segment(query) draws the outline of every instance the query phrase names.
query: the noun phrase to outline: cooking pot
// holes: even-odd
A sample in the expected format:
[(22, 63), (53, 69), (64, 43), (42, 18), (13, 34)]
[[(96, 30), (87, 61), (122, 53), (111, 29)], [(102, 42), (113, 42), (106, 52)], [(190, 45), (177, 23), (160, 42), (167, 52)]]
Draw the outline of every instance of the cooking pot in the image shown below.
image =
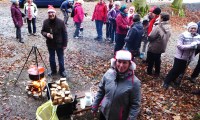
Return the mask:
[(32, 65), (28, 70), (29, 77), (30, 79), (36, 81), (34, 80), (39, 80), (44, 77), (44, 73), (45, 71), (44, 67), (40, 67), (39, 65), (39, 67)]

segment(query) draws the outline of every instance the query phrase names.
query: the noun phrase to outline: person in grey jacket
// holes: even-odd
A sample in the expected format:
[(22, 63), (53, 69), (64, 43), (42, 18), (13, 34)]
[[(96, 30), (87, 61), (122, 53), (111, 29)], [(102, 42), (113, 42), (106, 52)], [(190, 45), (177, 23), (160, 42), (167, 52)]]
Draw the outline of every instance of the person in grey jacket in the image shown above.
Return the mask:
[(170, 70), (166, 77), (164, 81), (163, 87), (166, 89), (168, 89), (170, 83), (173, 82), (176, 84), (174, 85), (180, 85), (180, 82), (182, 81), (175, 81), (177, 77), (181, 74), (184, 74), (186, 68), (190, 61), (193, 60), (193, 59), (195, 55), (195, 50), (197, 49), (197, 45), (199, 45), (200, 43), (200, 37), (197, 33), (197, 31), (198, 25), (196, 23), (192, 22), (190, 22), (187, 27), (188, 31), (183, 32), (179, 37), (179, 41), (178, 39), (177, 44), (176, 54), (174, 60), (173, 68)]
[(134, 70), (136, 67), (135, 62), (131, 61), (132, 57), (130, 52), (125, 50), (120, 50), (116, 52), (116, 54), (115, 58), (111, 59), (111, 67), (104, 75), (100, 83), (99, 84), (99, 89), (96, 96), (92, 106), (92, 111), (94, 114), (98, 111), (98, 107), (101, 103), (100, 116), (100, 120), (128, 120), (126, 119), (132, 120), (136, 120), (138, 115), (140, 111), (141, 97), (141, 83), (139, 79), (134, 75)]
[(155, 75), (158, 76), (159, 76), (160, 72), (161, 58), (161, 54), (165, 52), (167, 45), (168, 42), (171, 35), (171, 28), (168, 21), (169, 21), (170, 17), (168, 13), (161, 13), (160, 16), (158, 25), (155, 26), (151, 32), (148, 39), (149, 40), (148, 53), (147, 53), (150, 57), (149, 56), (148, 63), (147, 74), (152, 75), (153, 66), (155, 65)]

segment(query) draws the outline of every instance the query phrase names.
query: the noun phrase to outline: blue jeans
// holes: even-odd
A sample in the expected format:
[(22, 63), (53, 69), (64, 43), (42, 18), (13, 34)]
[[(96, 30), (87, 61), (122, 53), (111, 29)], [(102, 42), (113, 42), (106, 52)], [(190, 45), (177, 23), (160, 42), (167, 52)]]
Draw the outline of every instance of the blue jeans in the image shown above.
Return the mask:
[(75, 22), (76, 29), (74, 35), (75, 38), (76, 36), (79, 37), (79, 34), (81, 23)]
[(63, 48), (59, 48), (55, 49), (51, 48), (48, 48), (49, 54), (49, 58), (51, 70), (53, 72), (57, 72), (56, 68), (55, 53), (57, 53), (58, 60), (59, 64), (59, 71), (61, 74), (64, 70), (65, 72), (64, 63), (64, 52)]
[(115, 41), (116, 35), (116, 24), (115, 23), (111, 23), (111, 41)]
[(97, 20), (95, 20), (96, 28), (97, 34), (98, 34), (97, 38), (100, 39), (102, 39), (103, 34), (102, 29), (103, 25), (103, 21)]
[(33, 33), (36, 33), (36, 18), (32, 18), (32, 20), (27, 19), (28, 28), (28, 32), (31, 34), (32, 33), (32, 29), (31, 24), (32, 22), (33, 29)]
[(123, 49), (123, 47), (125, 44), (124, 38), (126, 37), (126, 34), (117, 34), (116, 32), (116, 40), (115, 41), (116, 45), (115, 43), (114, 54), (117, 50), (118, 51), (120, 50)]
[(21, 27), (16, 26), (16, 37), (17, 39), (21, 39), (22, 38), (21, 35)]
[(61, 10), (63, 14), (64, 18), (64, 23), (67, 24), (69, 17), (68, 13), (64, 10)]
[(106, 38), (111, 38), (111, 31), (112, 29), (111, 30), (111, 26), (112, 28), (111, 23), (107, 22), (106, 25)]

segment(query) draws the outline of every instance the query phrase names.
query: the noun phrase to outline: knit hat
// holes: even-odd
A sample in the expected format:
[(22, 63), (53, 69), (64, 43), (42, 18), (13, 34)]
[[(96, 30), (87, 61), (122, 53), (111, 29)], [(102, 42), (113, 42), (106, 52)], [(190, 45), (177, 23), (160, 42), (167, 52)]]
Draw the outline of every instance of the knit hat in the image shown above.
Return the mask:
[(154, 9), (153, 12), (154, 14), (159, 15), (161, 13), (161, 9), (158, 7)]
[(120, 11), (121, 12), (125, 12), (123, 11), (127, 8), (125, 4), (121, 6)]
[(17, 1), (19, 0), (10, 0), (10, 2), (15, 3), (19, 2)]
[(111, 61), (111, 67), (115, 68), (116, 62), (116, 60), (126, 60), (131, 62), (131, 64), (129, 68), (129, 69), (134, 70), (136, 69), (136, 64), (132, 61), (130, 60), (132, 60), (132, 56), (130, 52), (125, 50), (120, 50), (116, 52), (115, 58), (112, 58)]
[(78, 0), (77, 3), (83, 4), (85, 2), (82, 0)]
[(188, 22), (187, 29), (188, 29), (192, 27), (198, 28), (198, 25), (196, 23), (192, 22), (190, 22), (189, 24)]
[(132, 58), (132, 56), (130, 52), (125, 50), (120, 50), (116, 52), (115, 58), (119, 60), (131, 60)]
[(52, 12), (56, 13), (56, 11), (54, 7), (52, 6), (54, 5), (48, 5), (48, 12)]
[(121, 6), (121, 2), (119, 1), (115, 1), (114, 3), (115, 7), (116, 5)]

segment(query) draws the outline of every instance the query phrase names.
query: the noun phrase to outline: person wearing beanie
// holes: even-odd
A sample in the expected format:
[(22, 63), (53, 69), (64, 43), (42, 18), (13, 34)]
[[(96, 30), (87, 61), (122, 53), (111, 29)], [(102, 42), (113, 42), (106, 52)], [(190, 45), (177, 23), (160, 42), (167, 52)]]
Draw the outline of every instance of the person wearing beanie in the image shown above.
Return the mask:
[(92, 111), (95, 116), (97, 112), (99, 106), (101, 103), (100, 112), (100, 119), (98, 120), (136, 120), (138, 115), (140, 111), (141, 101), (141, 83), (139, 79), (135, 76), (134, 71), (136, 67), (135, 62), (131, 61), (132, 57), (131, 53), (125, 50), (121, 50), (116, 52), (115, 58), (111, 58), (111, 66), (108, 71), (104, 74), (102, 79), (99, 84), (99, 89), (92, 105)]
[(141, 22), (140, 23), (140, 18), (141, 18), (139, 14), (135, 14), (133, 17), (133, 22), (132, 29), (131, 27), (125, 39), (126, 45), (127, 46), (125, 46), (127, 50), (129, 50), (132, 54), (133, 58), (136, 57), (138, 57), (140, 54), (140, 50), (139, 52), (141, 44), (142, 36), (144, 33), (143, 26)]
[[(74, 6), (73, 7), (74, 1), (75, 0), (67, 0), (63, 1), (60, 7), (60, 9), (62, 12), (64, 17), (64, 21), (67, 26), (69, 24), (67, 23), (69, 18), (69, 13), (71, 13)], [(72, 10), (69, 10), (70, 9)]]
[(19, 40), (20, 43), (24, 43), (21, 33), (21, 27), (23, 26), (23, 22), (22, 17), (24, 17), (24, 14), (20, 11), (19, 7), (19, 3), (18, 0), (14, 0), (10, 1), (12, 2), (11, 10), (11, 14), (13, 21), (14, 24), (16, 29), (16, 39)]
[(113, 43), (115, 41), (116, 33), (116, 18), (117, 16), (120, 12), (120, 10), (119, 10), (121, 6), (121, 2), (120, 1), (116, 1), (114, 2), (114, 6), (108, 13), (108, 21), (110, 22), (111, 28), (111, 39), (110, 43)]
[(101, 41), (103, 41), (103, 33), (102, 28), (103, 30), (103, 24), (105, 24), (107, 19), (107, 7), (105, 2), (103, 1), (105, 0), (99, 0), (99, 1), (95, 6), (95, 7), (92, 17), (92, 21), (95, 21), (96, 29), (97, 33), (97, 37), (94, 38), (94, 40)]
[[(177, 79), (180, 75), (183, 76), (184, 76), (186, 68), (187, 68), (189, 64), (193, 59), (194, 58), (196, 49), (198, 49), (198, 45), (200, 44), (200, 36), (197, 32), (198, 25), (196, 23), (192, 22), (189, 22), (187, 26), (187, 31), (184, 32), (180, 34), (179, 38), (177, 42), (177, 47), (175, 56), (174, 61), (173, 67), (169, 72), (166, 77), (164, 81), (163, 87), (167, 90), (171, 82), (173, 82), (175, 86), (179, 86), (181, 83), (181, 79)], [(182, 78), (181, 76), (180, 78)]]
[(75, 3), (74, 10), (74, 15), (73, 20), (76, 27), (76, 29), (74, 33), (74, 36), (73, 37), (77, 39), (80, 37), (79, 34), (80, 28), (84, 18), (84, 11), (82, 5), (84, 2), (83, 0), (79, 0)]
[(155, 76), (158, 77), (160, 73), (161, 61), (161, 54), (165, 52), (167, 45), (168, 42), (171, 35), (171, 26), (169, 25), (169, 21), (170, 17), (168, 13), (161, 13), (160, 16), (159, 20), (159, 24), (153, 28), (152, 32), (150, 34), (148, 39), (149, 41), (148, 50), (147, 54), (150, 56), (151, 56), (148, 60), (147, 74), (150, 75), (152, 75), (153, 68), (155, 65)]
[(60, 19), (56, 16), (56, 12), (55, 8), (51, 5), (48, 5), (48, 19), (44, 20), (41, 32), (42, 35), (46, 38), (46, 42), (49, 54), (49, 60), (50, 64), (51, 72), (48, 73), (48, 75), (55, 75), (57, 72), (56, 62), (55, 57), (55, 53), (57, 54), (59, 65), (59, 72), (61, 76), (62, 77), (66, 77), (66, 74), (64, 66), (64, 50), (65, 50), (67, 46), (68, 38), (66, 27), (64, 21)]
[[(25, 20), (27, 20), (28, 28), (29, 35), (34, 35), (35, 37), (36, 33), (36, 18), (38, 11), (36, 4), (32, 2), (34, 1), (31, 0), (27, 0), (27, 1), (24, 5), (24, 12), (26, 16), (27, 19)], [(31, 26), (32, 23), (32, 27)], [(31, 28), (33, 27), (33, 29)]]
[(123, 47), (125, 44), (125, 38), (128, 31), (131, 26), (131, 24), (128, 18), (128, 10), (126, 6), (127, 5), (122, 5), (120, 9), (120, 15), (119, 13), (116, 19), (116, 36), (115, 43), (114, 54), (119, 50), (123, 49)]
[[(191, 73), (191, 77), (188, 77), (188, 81), (189, 79), (192, 83), (196, 83), (196, 79), (198, 76), (200, 72), (200, 56), (199, 52), (200, 54), (200, 50), (198, 48), (195, 52), (195, 57), (198, 53), (199, 55), (199, 58), (197, 64), (192, 74)], [(198, 22), (197, 23), (198, 27), (197, 32), (200, 36), (200, 21)], [(195, 25), (194, 26), (196, 25), (193, 23), (191, 23)], [(200, 48), (200, 46), (197, 47)], [(191, 26), (191, 25), (190, 24), (190, 26)], [(200, 92), (199, 93), (200, 95)]]

